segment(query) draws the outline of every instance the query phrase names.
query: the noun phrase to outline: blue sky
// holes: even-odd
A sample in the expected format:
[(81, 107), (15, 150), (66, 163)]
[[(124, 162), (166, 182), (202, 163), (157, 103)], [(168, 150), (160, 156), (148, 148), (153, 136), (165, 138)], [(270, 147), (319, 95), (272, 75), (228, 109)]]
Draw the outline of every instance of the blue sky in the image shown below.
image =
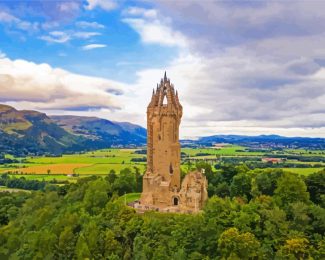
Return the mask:
[(129, 121), (145, 126), (145, 113), (152, 89), (161, 78), (165, 70), (179, 92), (184, 111), (181, 132), (181, 137), (192, 137), (214, 134), (278, 134), (290, 136), (325, 136), (325, 12), (325, 1), (204, 1), (192, 0), (184, 1), (158, 0), (154, 1), (94, 0), (62, 0), (0, 1), (0, 102), (22, 109), (35, 109), (51, 114), (71, 114), (101, 117), (118, 121)]
[[(14, 22), (5, 22), (2, 18), (2, 27), (0, 31), (1, 43), (1, 50), (12, 59), (23, 59), (33, 61), (37, 63), (48, 63), (55, 67), (63, 68), (72, 72), (94, 76), (103, 77), (130, 83), (135, 80), (135, 72), (141, 68), (166, 66), (169, 59), (175, 55), (176, 51), (168, 46), (162, 47), (158, 45), (141, 45), (140, 35), (122, 20), (128, 17), (125, 11), (129, 5), (121, 1), (112, 9), (106, 10), (97, 5), (91, 10), (86, 10), (87, 2), (75, 1), (42, 1), (50, 3), (43, 8), (40, 1), (0, 1), (3, 12), (20, 19), (22, 23), (31, 24), (23, 28)], [(92, 44), (94, 48), (86, 51), (82, 48)], [(55, 8), (58, 13), (53, 14)], [(65, 9), (61, 7), (66, 5)]]

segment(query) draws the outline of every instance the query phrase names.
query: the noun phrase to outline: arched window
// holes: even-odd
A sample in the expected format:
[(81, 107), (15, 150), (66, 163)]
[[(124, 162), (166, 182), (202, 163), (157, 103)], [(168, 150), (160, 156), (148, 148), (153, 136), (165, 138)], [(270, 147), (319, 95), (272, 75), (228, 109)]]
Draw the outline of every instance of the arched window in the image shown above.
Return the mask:
[(165, 92), (163, 96), (163, 105), (167, 105), (168, 103), (166, 92)]
[(169, 168), (170, 175), (174, 174), (173, 173), (173, 168), (171, 162)]

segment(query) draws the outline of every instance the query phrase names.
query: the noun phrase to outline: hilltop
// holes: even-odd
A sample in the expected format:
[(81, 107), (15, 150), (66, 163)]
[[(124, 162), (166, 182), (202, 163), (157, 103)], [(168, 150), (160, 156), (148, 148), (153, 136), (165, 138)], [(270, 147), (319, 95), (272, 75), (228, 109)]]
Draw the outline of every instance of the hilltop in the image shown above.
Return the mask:
[(0, 105), (0, 152), (7, 153), (21, 156), (29, 154), (37, 155), (46, 154), (57, 154), (104, 148), (114, 146), (131, 146), (144, 144), (146, 139), (146, 130), (140, 126), (125, 122), (121, 123), (93, 117), (59, 116), (49, 116), (38, 111), (18, 110), (10, 106), (4, 105)]

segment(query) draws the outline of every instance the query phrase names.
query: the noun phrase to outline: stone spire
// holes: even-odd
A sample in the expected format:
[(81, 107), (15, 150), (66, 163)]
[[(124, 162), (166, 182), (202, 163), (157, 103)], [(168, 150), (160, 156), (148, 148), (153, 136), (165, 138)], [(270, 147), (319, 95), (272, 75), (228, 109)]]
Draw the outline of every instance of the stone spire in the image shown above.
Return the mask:
[(161, 80), (159, 85), (158, 83), (157, 86), (156, 91), (153, 92), (153, 95), (150, 103), (148, 107), (163, 107), (164, 105), (164, 99), (167, 99), (167, 105), (170, 109), (175, 108), (181, 111), (182, 107), (179, 101), (178, 96), (179, 95), (175, 94), (175, 90), (173, 84), (171, 84), (169, 79), (167, 78), (167, 74), (165, 70), (164, 76)]

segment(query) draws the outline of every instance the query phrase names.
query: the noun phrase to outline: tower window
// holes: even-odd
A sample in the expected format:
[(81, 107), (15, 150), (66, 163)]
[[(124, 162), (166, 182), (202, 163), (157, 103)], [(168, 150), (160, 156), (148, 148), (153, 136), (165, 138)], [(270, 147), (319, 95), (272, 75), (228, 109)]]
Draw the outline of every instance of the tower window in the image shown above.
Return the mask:
[(167, 99), (166, 95), (164, 95), (163, 100), (163, 105), (167, 105)]
[(173, 168), (171, 162), (169, 168), (170, 175), (174, 174), (173, 173)]

